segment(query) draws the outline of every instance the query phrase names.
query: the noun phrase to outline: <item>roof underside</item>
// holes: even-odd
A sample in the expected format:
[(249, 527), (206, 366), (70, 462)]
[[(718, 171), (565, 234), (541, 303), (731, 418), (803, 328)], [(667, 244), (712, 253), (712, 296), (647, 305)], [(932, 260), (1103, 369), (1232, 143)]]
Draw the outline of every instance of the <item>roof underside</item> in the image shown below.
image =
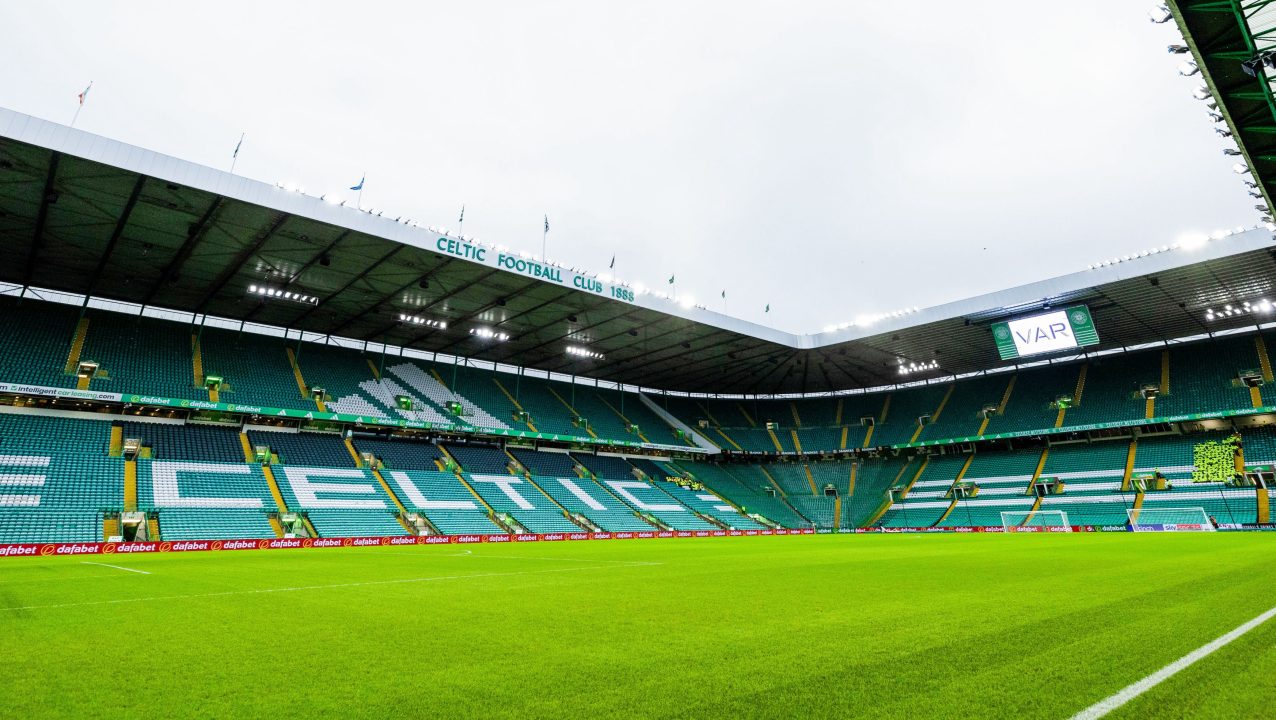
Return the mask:
[[(1262, 319), (1244, 315), (1206, 323), (1204, 310), (1263, 297), (1275, 300), (1276, 263), (1266, 241), (1254, 249), (1143, 275), (1094, 275), (1094, 286), (1072, 283), (1069, 289), (1017, 303), (971, 306), (981, 298), (952, 305), (954, 312), (920, 313), (915, 324), (843, 342), (834, 333), (821, 348), (802, 349), (749, 334), (487, 267), (349, 227), (157, 177), (30, 142), (0, 136), (0, 281), (455, 355), (666, 390), (717, 393), (797, 393), (855, 389), (1001, 367), (988, 324), (1049, 305), (1087, 303), (1103, 343), (1091, 350), (1127, 347), (1251, 324)], [(247, 290), (263, 283), (318, 299), (313, 305), (266, 299)], [(941, 370), (902, 378), (899, 363), (938, 361)], [(446, 330), (400, 323), (400, 313), (447, 321)], [(509, 334), (507, 342), (488, 341), (469, 333), (480, 326)], [(601, 359), (577, 358), (564, 352), (571, 343), (605, 354)]]

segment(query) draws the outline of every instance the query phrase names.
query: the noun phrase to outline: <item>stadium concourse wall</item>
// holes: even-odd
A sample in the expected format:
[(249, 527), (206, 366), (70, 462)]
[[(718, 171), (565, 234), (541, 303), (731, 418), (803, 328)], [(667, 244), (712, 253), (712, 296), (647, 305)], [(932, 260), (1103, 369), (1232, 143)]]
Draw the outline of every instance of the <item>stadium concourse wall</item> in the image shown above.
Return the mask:
[(482, 535), (474, 534), (452, 535), (257, 539), (225, 540), (194, 540), (147, 542), (14, 543), (0, 545), (0, 557), (30, 557), (151, 554), (177, 552), (205, 552), (288, 549), (308, 549), (421, 545), (489, 544), (570, 541), (585, 541), (763, 536), (815, 535), (815, 529), (777, 529), (750, 530), (674, 531), (598, 532)]

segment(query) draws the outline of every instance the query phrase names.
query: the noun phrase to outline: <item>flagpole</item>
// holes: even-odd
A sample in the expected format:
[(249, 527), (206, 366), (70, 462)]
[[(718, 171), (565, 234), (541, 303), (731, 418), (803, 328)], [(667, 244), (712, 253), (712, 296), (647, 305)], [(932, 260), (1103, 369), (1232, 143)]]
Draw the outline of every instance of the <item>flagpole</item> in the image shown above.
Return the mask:
[(457, 233), (459, 237), (462, 233), (463, 229), (463, 224), (465, 208), (463, 203), (458, 222), (458, 229)]
[(70, 124), (70, 128), (74, 128), (86, 99), (89, 92), (93, 84), (91, 80), (84, 92), (79, 95), (79, 99), (77, 107)]
[(543, 228), (542, 247), (541, 260), (543, 263), (547, 263), (546, 246), (547, 242), (548, 226), (547, 216), (546, 215)]
[(235, 167), (237, 162), (237, 158), (240, 147), (242, 146), (242, 142), (246, 133), (241, 133), (241, 137), (238, 142), (233, 153), (232, 158), (232, 163), (230, 167), (230, 174), (234, 175)]
[(366, 169), (361, 176), (361, 180), (359, 184), (358, 196), (356, 202), (358, 210), (362, 211), (362, 205), (361, 201), (363, 192), (363, 186), (366, 181)]

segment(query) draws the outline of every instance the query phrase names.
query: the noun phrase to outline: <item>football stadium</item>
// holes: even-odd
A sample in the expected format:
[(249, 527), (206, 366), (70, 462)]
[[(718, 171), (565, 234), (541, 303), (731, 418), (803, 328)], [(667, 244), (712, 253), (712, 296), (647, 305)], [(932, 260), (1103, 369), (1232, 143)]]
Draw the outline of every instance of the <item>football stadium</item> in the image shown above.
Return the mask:
[(1276, 187), (1276, 51), (1270, 2), (1171, 2), (1151, 16), (1183, 33), (1170, 53), (1186, 64), (1262, 215), (1245, 226), (1117, 256), (1038, 282), (794, 333), (448, 229), (226, 172), (6, 108), (0, 110), (0, 633), (6, 666), (0, 699), (6, 717), (177, 716), (714, 717), (1276, 717), (1276, 597), (1271, 506), (1276, 497), (1276, 242), (1269, 195)]

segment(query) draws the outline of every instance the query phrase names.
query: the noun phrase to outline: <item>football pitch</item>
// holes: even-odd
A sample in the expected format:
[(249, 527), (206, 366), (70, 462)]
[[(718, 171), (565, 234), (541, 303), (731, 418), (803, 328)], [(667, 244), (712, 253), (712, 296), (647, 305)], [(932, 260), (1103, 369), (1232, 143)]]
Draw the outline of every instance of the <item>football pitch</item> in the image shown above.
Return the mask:
[[(1262, 533), (1155, 534), (815, 536), (428, 546), (15, 559), (0, 560), (0, 651), (5, 667), (0, 699), (6, 717), (340, 716), (545, 717), (1070, 717), (1276, 606), (1272, 538)], [(1109, 714), (1109, 718), (1270, 717), (1276, 712), (1276, 621), (1271, 619)]]

